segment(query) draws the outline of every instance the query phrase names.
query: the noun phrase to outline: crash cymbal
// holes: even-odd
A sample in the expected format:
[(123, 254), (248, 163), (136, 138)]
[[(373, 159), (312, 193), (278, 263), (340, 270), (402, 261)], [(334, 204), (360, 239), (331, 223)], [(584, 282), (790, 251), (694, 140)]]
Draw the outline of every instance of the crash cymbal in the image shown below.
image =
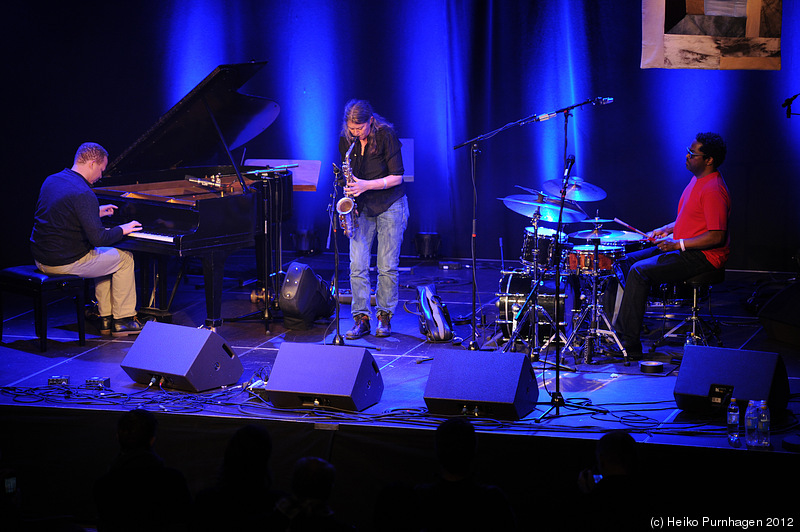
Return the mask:
[(592, 241), (596, 240), (604, 242), (608, 242), (612, 241), (615, 242), (623, 240), (625, 237), (624, 231), (613, 230), (595, 229), (593, 230), (586, 230), (574, 232), (568, 235), (570, 239)]
[[(529, 218), (536, 218), (548, 222), (558, 222), (560, 206), (559, 205), (560, 201), (554, 198), (550, 198), (542, 195), (512, 195), (504, 198), (498, 198), (511, 210)], [(562, 223), (570, 223), (579, 221), (584, 219), (587, 215), (578, 205), (571, 202), (565, 202), (562, 218)]]
[[(516, 188), (519, 188), (535, 196), (543, 196), (547, 198), (553, 197), (549, 195), (542, 191), (526, 187), (519, 185), (515, 185)], [(557, 201), (558, 201), (559, 198), (553, 198)]]
[[(569, 178), (566, 190), (566, 199), (575, 201), (584, 202), (598, 201), (606, 198), (606, 192), (599, 187), (586, 182), (580, 177), (574, 176)], [(545, 193), (553, 195), (560, 198), (561, 194), (562, 180), (548, 180), (543, 183), (543, 189)]]

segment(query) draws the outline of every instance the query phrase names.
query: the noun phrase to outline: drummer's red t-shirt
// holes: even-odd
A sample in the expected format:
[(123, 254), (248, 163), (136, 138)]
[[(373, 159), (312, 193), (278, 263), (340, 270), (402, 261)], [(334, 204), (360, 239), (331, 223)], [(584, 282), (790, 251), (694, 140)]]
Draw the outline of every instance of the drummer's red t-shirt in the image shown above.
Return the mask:
[[(683, 192), (679, 201), (677, 218), (673, 231), (673, 240), (692, 238), (711, 230), (728, 230), (728, 220), (730, 213), (730, 200), (727, 187), (720, 173), (715, 172), (699, 179), (693, 177)], [(730, 253), (730, 236), (728, 232), (725, 244), (716, 248), (702, 250), (707, 259), (717, 268), (721, 268), (725, 263)]]

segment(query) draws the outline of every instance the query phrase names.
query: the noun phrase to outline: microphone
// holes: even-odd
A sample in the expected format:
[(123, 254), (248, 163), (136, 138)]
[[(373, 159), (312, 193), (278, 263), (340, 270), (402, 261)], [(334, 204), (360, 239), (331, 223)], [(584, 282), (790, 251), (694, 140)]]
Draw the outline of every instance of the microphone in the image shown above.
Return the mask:
[(558, 114), (557, 112), (553, 112), (551, 113), (544, 114), (540, 115), (537, 115), (534, 119), (535, 122), (540, 122), (548, 120), (557, 116)]
[(794, 100), (800, 96), (800, 94), (797, 94), (785, 100), (781, 107), (786, 107), (786, 114), (787, 118), (790, 118), (792, 113), (791, 110), (791, 105)]
[(332, 163), (333, 167), (334, 178), (334, 182), (335, 186), (345, 186), (345, 179), (342, 178), (342, 171), (340, 167), (335, 164), (337, 163)]
[(573, 155), (569, 155), (567, 159), (564, 174), (563, 176), (565, 180), (567, 179), (575, 162), (575, 156)]
[(612, 97), (597, 97), (592, 101), (593, 105), (605, 105), (610, 104), (614, 102), (614, 98)]

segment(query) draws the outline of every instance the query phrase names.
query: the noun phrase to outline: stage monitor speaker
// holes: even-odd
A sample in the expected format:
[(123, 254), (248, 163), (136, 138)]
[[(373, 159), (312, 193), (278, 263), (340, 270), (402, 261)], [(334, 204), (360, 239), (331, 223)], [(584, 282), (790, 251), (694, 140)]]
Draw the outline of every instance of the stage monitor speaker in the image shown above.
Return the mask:
[(278, 304), (283, 314), (285, 327), (292, 330), (308, 330), (316, 319), (330, 317), (335, 309), (335, 300), (328, 285), (305, 264), (293, 262), (288, 268), (278, 296)]
[(430, 414), (455, 415), (466, 415), (498, 419), (515, 420), (522, 419), (533, 410), (538, 399), (539, 391), (534, 373), (527, 355), (523, 353), (509, 353), (470, 351), (438, 353), (433, 360), (424, 394), (424, 399)]
[(773, 415), (781, 415), (787, 406), (789, 397), (789, 386), (786, 368), (781, 356), (776, 353), (690, 345), (686, 345), (683, 357), (674, 389), (674, 395), (678, 408), (689, 411), (709, 411), (726, 406), (728, 398), (733, 397), (745, 403), (750, 400), (766, 400)]
[(148, 321), (121, 363), (121, 367), (136, 383), (149, 384), (154, 376), (165, 379), (164, 386), (181, 390), (199, 392), (236, 383), (243, 373), (242, 362), (220, 336), (211, 330), (176, 325), (152, 321)]
[(795, 346), (800, 347), (800, 282), (795, 282), (774, 295), (764, 306), (757, 315), (766, 333), (769, 337)]
[(328, 407), (350, 411), (360, 411), (381, 401), (384, 385), (379, 368), (370, 352), (363, 347), (339, 346), (283, 342), (281, 346), (265, 387), (269, 400), (277, 408)]

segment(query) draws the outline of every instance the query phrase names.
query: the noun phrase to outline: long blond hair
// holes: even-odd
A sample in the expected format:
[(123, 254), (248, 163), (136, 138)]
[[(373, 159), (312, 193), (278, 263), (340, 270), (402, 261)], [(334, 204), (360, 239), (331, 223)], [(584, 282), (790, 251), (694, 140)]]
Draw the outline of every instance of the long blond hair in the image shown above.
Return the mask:
[(372, 118), (373, 120), (368, 138), (368, 142), (370, 147), (370, 152), (374, 152), (376, 148), (375, 137), (378, 130), (385, 128), (393, 129), (393, 124), (389, 123), (386, 119), (374, 112), (370, 103), (365, 100), (351, 99), (345, 106), (341, 133), (351, 144), (356, 138), (351, 134), (347, 125), (348, 121), (358, 124), (363, 124), (367, 122)]

